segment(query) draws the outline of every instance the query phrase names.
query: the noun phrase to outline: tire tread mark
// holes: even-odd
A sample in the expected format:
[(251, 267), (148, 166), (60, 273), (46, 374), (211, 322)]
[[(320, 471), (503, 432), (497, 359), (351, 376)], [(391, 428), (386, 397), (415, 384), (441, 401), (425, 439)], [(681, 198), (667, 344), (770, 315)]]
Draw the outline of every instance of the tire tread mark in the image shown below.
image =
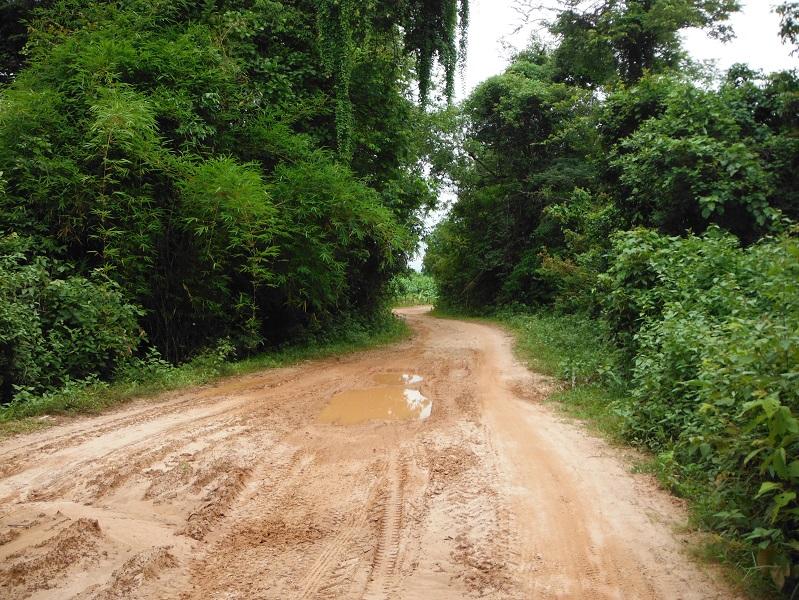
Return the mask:
[[(340, 579), (344, 576), (346, 570), (342, 568), (342, 564), (352, 562), (352, 557), (340, 562), (339, 557), (344, 552), (358, 530), (367, 520), (369, 510), (376, 500), (381, 481), (385, 476), (385, 470), (368, 495), (368, 499), (361, 508), (344, 521), (339, 531), (317, 558), (301, 584), (301, 591), (298, 598), (303, 599), (310, 597), (319, 591), (327, 589), (338, 584)], [(325, 575), (330, 572), (333, 568), (332, 581), (324, 581)]]
[(396, 577), (400, 554), (400, 542), (404, 512), (404, 486), (407, 470), (406, 458), (393, 455), (390, 460), (387, 475), (387, 487), (386, 498), (383, 504), (383, 512), (381, 520), (381, 528), (378, 539), (370, 575), (363, 598), (367, 599), (391, 597), (397, 586)]

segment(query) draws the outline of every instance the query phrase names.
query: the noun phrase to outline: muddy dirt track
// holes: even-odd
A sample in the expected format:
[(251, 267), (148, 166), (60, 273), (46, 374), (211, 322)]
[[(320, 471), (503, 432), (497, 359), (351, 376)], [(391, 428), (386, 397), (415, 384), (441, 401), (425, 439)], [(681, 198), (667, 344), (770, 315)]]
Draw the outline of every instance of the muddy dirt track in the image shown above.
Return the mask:
[[(519, 598), (662, 599), (734, 598), (716, 579), (688, 559), (674, 527), (685, 518), (676, 503), (643, 476), (631, 475), (618, 453), (540, 403), (552, 383), (519, 367), (512, 357), (508, 338), (492, 326), (431, 318), (416, 308), (400, 311), (416, 332), (412, 340), (388, 348), (265, 372), (130, 405), (98, 417), (80, 419), (0, 444), (0, 598), (288, 599), (292, 598), (393, 599)], [(332, 397), (343, 392), (383, 385), (404, 373), (421, 375), (412, 392), (432, 403), (429, 418), (343, 425), (318, 419)]]

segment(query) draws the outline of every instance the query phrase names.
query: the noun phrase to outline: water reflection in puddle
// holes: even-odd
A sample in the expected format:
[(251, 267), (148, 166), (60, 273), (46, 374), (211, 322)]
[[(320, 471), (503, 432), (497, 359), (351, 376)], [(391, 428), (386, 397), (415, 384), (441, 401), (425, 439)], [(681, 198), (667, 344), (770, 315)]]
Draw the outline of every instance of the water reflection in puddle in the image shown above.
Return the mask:
[(432, 401), (421, 394), (418, 390), (395, 386), (350, 390), (335, 395), (320, 415), (320, 421), (344, 425), (354, 424), (370, 420), (423, 420), (430, 416), (432, 409)]
[(392, 372), (374, 374), (374, 381), (379, 384), (390, 385), (417, 385), (423, 381), (423, 377), (416, 374)]

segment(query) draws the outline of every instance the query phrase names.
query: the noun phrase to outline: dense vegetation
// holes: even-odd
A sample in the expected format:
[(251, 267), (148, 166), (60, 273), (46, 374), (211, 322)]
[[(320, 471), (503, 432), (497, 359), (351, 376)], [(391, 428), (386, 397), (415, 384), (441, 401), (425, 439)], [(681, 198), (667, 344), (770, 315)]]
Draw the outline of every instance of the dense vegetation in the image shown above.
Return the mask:
[(0, 6), (0, 402), (25, 400), (86, 378), (109, 379), (155, 349), (159, 359), (180, 363), (221, 342), (239, 357), (320, 332), (352, 317), (368, 323), (388, 302), (387, 282), (404, 267), (420, 230), (419, 210), (435, 202), (434, 189), (422, 175), (426, 117), (422, 107), (435, 90), (434, 72), (443, 72), (443, 96), (450, 94), (459, 50), (459, 30), (468, 22), (466, 0), (363, 3), (352, 0), (224, 0), (205, 2), (142, 0), (91, 2), (84, 0), (16, 1)]
[(394, 306), (406, 306), (434, 304), (438, 298), (437, 288), (434, 279), (429, 275), (410, 270), (408, 272), (399, 274), (394, 277), (390, 284), (389, 289)]
[[(362, 345), (375, 329), (398, 331), (384, 316), (388, 302), (435, 302), (457, 310), (484, 311), (501, 307), (532, 353), (547, 354), (559, 374), (613, 418), (624, 438), (654, 451), (664, 477), (700, 504), (705, 524), (749, 552), (780, 589), (799, 590), (799, 255), (799, 76), (796, 71), (761, 73), (739, 64), (720, 75), (689, 61), (680, 43), (680, 29), (697, 26), (724, 40), (732, 36), (726, 18), (739, 8), (737, 0), (562, 0), (549, 25), (555, 44), (533, 43), (501, 74), (484, 81), (461, 106), (430, 114), (429, 107), (451, 97), (468, 17), (467, 0), (208, 0), (11, 0), (0, 5), (0, 398), (2, 419), (70, 407), (81, 399), (99, 405), (128, 390), (158, 390), (165, 380), (196, 382), (230, 370), (225, 361), (308, 339), (332, 348), (342, 336)], [(420, 214), (436, 204), (436, 183), (447, 177), (458, 191), (457, 203), (429, 240), (425, 275), (408, 273), (406, 263), (422, 229)], [(782, 38), (795, 46), (799, 40), (799, 2), (779, 5)]]
[[(548, 314), (576, 314), (573, 322), (592, 323), (604, 349), (578, 365), (565, 360), (564, 378), (613, 391), (602, 396), (626, 439), (653, 450), (676, 488), (696, 499), (705, 522), (756, 558), (751, 566), (768, 572), (777, 586), (793, 593), (799, 581), (799, 246), (795, 223), (799, 215), (799, 78), (796, 71), (763, 74), (740, 64), (719, 75), (688, 61), (676, 32), (689, 25), (707, 28), (713, 36), (729, 36), (724, 20), (738, 7), (735, 1), (630, 0), (589, 3), (566, 2), (549, 25), (558, 42), (549, 47), (536, 43), (518, 55), (505, 72), (481, 83), (459, 109), (441, 115), (439, 163), (457, 188), (458, 197), (450, 213), (431, 236), (425, 266), (438, 282), (443, 307), (482, 312), (510, 304), (518, 315), (531, 311), (536, 317), (504, 317), (520, 331), (549, 331)], [(782, 36), (795, 44), (798, 3), (782, 5)]]

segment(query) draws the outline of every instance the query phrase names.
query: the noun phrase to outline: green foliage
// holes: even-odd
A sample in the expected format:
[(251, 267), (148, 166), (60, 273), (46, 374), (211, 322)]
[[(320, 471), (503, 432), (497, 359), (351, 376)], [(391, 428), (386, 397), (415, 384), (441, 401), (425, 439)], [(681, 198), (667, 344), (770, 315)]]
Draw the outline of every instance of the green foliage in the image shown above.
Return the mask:
[[(466, 33), (468, 26), (468, 0), (404, 0), (394, 3), (365, 3), (354, 0), (316, 0), (322, 62), (333, 75), (336, 100), (336, 129), (338, 149), (342, 158), (348, 161), (352, 157), (354, 128), (354, 114), (351, 90), (356, 63), (355, 48), (359, 45), (368, 45), (370, 37), (383, 34), (395, 27), (403, 32), (402, 49), (414, 56), (421, 104), (426, 104), (433, 82), (433, 68), (438, 62), (444, 69), (444, 96), (450, 101), (454, 91), (454, 79), (459, 57), (458, 46), (459, 36), (461, 56), (465, 54)], [(399, 47), (393, 56), (396, 62)]]
[(0, 393), (0, 401), (8, 401), (14, 395), (37, 393), (59, 387), (70, 381), (96, 374), (108, 375), (119, 360), (132, 355), (139, 343), (140, 335), (137, 320), (141, 310), (126, 302), (119, 287), (97, 272), (85, 277), (74, 275), (69, 265), (34, 255), (31, 241), (12, 234), (0, 238)]
[(503, 75), (484, 81), (464, 104), (461, 127), (463, 154), (451, 163), (448, 174), (458, 188), (458, 201), (431, 239), (426, 265), (439, 282), (444, 303), (464, 307), (479, 307), (497, 303), (554, 304), (559, 307), (595, 311), (596, 276), (606, 269), (611, 233), (636, 226), (647, 226), (668, 234), (699, 233), (716, 224), (749, 243), (782, 227), (782, 218), (799, 218), (797, 122), (795, 118), (799, 80), (791, 71), (765, 76), (736, 64), (713, 89), (677, 73), (645, 75), (634, 85), (614, 87), (602, 102), (581, 88), (553, 80), (554, 56), (535, 47), (519, 56)]
[(517, 349), (534, 369), (563, 380), (573, 388), (579, 385), (601, 384), (607, 387), (619, 386), (620, 380), (618, 373), (619, 353), (614, 346), (606, 326), (601, 322), (579, 315), (561, 315), (543, 312), (531, 313), (513, 306), (496, 312), (493, 316), (517, 334)]
[(319, 28), (322, 50), (322, 56), (335, 78), (337, 143), (340, 154), (347, 160), (352, 154), (353, 112), (350, 90), (354, 56), (353, 29), (354, 14), (358, 3), (351, 0), (319, 0), (318, 5)]
[(791, 236), (766, 240), (742, 250), (734, 238), (712, 229), (705, 237), (669, 238), (642, 230), (618, 235), (614, 242), (615, 260), (607, 276), (607, 316), (634, 355), (630, 396), (620, 406), (628, 437), (656, 451), (670, 453), (675, 468), (704, 481), (711, 494), (705, 501), (710, 507), (709, 524), (732, 536), (747, 539), (758, 551), (758, 564), (770, 571), (778, 588), (795, 575), (799, 556), (796, 534), (799, 512), (795, 494), (799, 485), (799, 411), (796, 366), (799, 362), (799, 243)]
[(595, 169), (582, 158), (595, 144), (595, 135), (588, 119), (591, 107), (590, 93), (552, 80), (549, 59), (544, 51), (533, 49), (520, 56), (503, 75), (493, 77), (479, 85), (464, 107), (464, 150), (470, 161), (456, 164), (451, 174), (458, 187), (459, 197), (450, 214), (429, 240), (426, 266), (439, 282), (443, 300), (453, 306), (472, 307), (497, 302), (539, 302), (551, 297), (552, 291), (543, 286), (537, 271), (541, 261), (537, 247), (539, 242), (550, 235), (552, 225), (543, 212), (546, 206), (565, 201), (579, 184), (589, 184)]
[[(793, 1), (781, 3), (775, 10), (780, 16), (780, 35), (784, 41), (787, 41), (799, 47), (799, 2)], [(798, 50), (795, 48), (794, 53)]]
[(282, 215), (286, 222), (276, 239), (281, 251), (275, 266), (278, 288), (284, 296), (280, 303), (282, 309), (296, 312), (295, 321), (301, 313), (324, 315), (340, 309), (375, 306), (382, 297), (382, 285), (411, 249), (411, 236), (397, 223), (389, 209), (381, 205), (378, 195), (372, 190), (353, 179), (346, 168), (318, 157), (318, 161), (278, 167), (270, 194), (279, 201)]
[[(620, 207), (630, 223), (654, 226), (668, 233), (681, 233), (686, 230), (700, 231), (710, 223), (716, 223), (748, 241), (768, 230), (777, 213), (773, 208), (782, 205), (775, 184), (775, 176), (782, 176), (779, 162), (774, 163), (776, 145), (795, 156), (796, 149), (793, 143), (763, 122), (764, 109), (773, 93), (774, 81), (767, 81), (765, 89), (758, 87), (755, 73), (737, 71), (737, 76), (724, 83), (719, 91), (705, 91), (691, 84), (674, 80), (667, 88), (662, 113), (641, 123), (637, 130), (619, 143), (611, 164), (618, 172), (621, 185)], [(794, 207), (786, 206), (793, 214)]]
[[(405, 13), (406, 40), (405, 49), (414, 53), (416, 60), (416, 72), (419, 84), (419, 93), (422, 103), (426, 100), (431, 87), (432, 77), (432, 69), (437, 58), (444, 68), (445, 78), (444, 94), (450, 100), (454, 91), (454, 79), (459, 55), (465, 58), (466, 38), (469, 15), (469, 0), (406, 0), (401, 10)], [(460, 46), (458, 46), (458, 33), (460, 33)]]
[(388, 290), (388, 292), (393, 304), (397, 306), (408, 306), (430, 304), (435, 304), (438, 298), (438, 290), (434, 279), (430, 275), (413, 271), (402, 274), (398, 274), (391, 281)]
[(719, 288), (717, 296), (706, 296), (707, 291), (717, 284), (720, 276), (729, 271), (733, 256), (738, 250), (738, 242), (734, 237), (722, 234), (714, 228), (706, 238), (686, 237), (688, 238), (666, 237), (650, 230), (640, 229), (627, 232), (619, 232), (614, 236), (612, 250), (613, 258), (609, 270), (599, 276), (604, 293), (601, 299), (603, 314), (618, 337), (619, 345), (634, 352), (638, 349), (635, 338), (643, 321), (661, 316), (666, 304), (673, 300), (682, 301), (690, 295), (692, 300), (716, 304), (724, 301), (723, 291)]
[[(427, 97), (435, 64), (444, 66), (445, 91), (451, 95), (458, 37), (463, 35), (468, 11), (466, 1), (380, 3), (256, 0), (195, 3), (139, 0), (123, 3), (58, 0), (51, 2), (15, 2), (1, 9), (0, 69), (0, 237), (16, 232), (27, 243), (23, 258), (2, 267), (10, 272), (8, 295), (26, 286), (47, 291), (47, 304), (24, 318), (25, 304), (9, 304), (9, 347), (3, 368), (3, 402), (13, 397), (12, 384), (32, 387), (17, 397), (23, 403), (66, 382), (95, 377), (88, 386), (102, 385), (125, 355), (141, 358), (135, 342), (142, 334), (169, 363), (187, 361), (224, 339), (241, 356), (281, 343), (326, 331), (343, 314), (373, 315), (385, 309), (386, 284), (403, 268), (421, 228), (417, 209), (435, 204), (433, 189), (422, 176), (426, 117), (411, 99), (415, 80)], [(82, 323), (51, 324), (60, 305), (70, 306)], [(80, 350), (69, 354), (52, 335), (71, 339)], [(94, 344), (94, 355), (81, 344)], [(93, 321), (98, 330), (84, 333)]]
[(706, 28), (712, 37), (729, 39), (733, 33), (725, 22), (730, 14), (740, 9), (739, 0), (628, 0), (624, 2), (613, 0), (590, 3), (583, 9), (581, 0), (563, 0), (564, 7), (550, 27), (553, 33), (563, 38), (555, 53), (556, 77), (580, 85), (594, 86), (606, 84), (618, 76), (623, 82), (634, 83), (647, 72), (677, 66), (683, 57), (679, 34), (680, 30), (690, 27)]
[(595, 313), (597, 309), (596, 295), (599, 285), (599, 275), (605, 272), (608, 266), (608, 241), (622, 220), (617, 206), (604, 194), (594, 194), (582, 188), (576, 188), (566, 202), (550, 205), (544, 211), (545, 216), (563, 235), (562, 247), (551, 254), (546, 247), (540, 253), (540, 263), (535, 274), (546, 287), (555, 291), (553, 306), (559, 310), (575, 312)]

